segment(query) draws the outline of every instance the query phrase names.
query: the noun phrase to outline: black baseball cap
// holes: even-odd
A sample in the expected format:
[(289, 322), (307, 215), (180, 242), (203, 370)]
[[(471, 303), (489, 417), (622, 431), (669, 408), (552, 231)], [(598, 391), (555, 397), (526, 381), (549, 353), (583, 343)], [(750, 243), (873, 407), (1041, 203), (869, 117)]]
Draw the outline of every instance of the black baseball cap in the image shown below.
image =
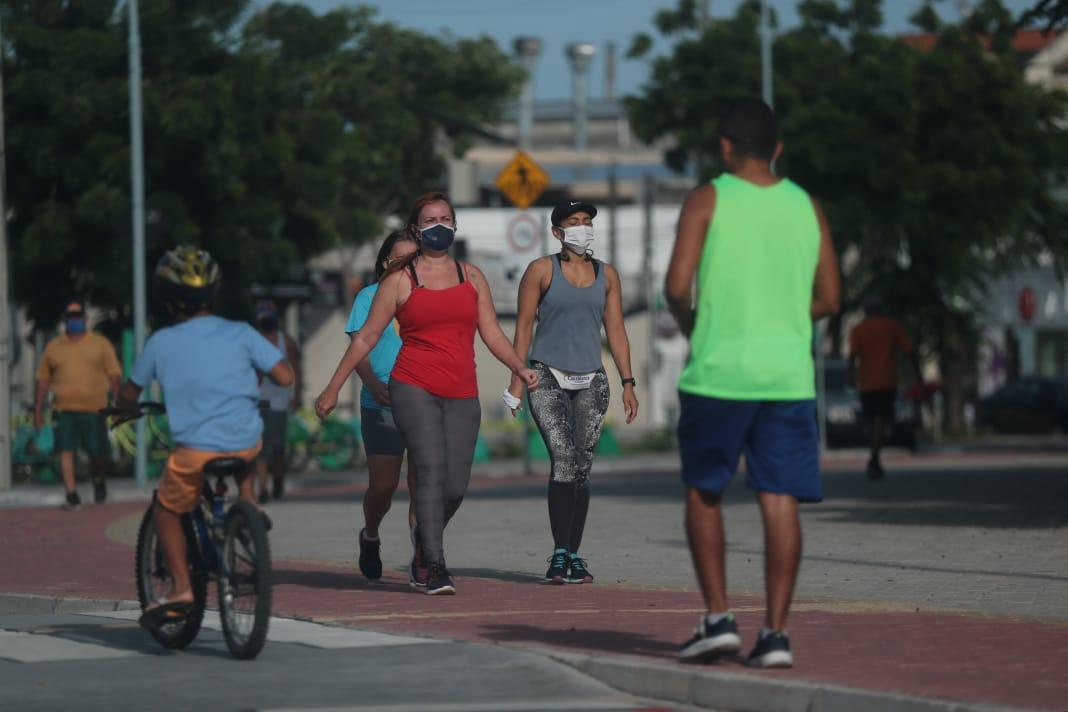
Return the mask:
[(551, 214), (551, 222), (552, 226), (561, 226), (564, 220), (576, 213), (581, 212), (586, 212), (592, 218), (596, 217), (597, 213), (597, 209), (593, 204), (583, 201), (570, 201), (558, 204), (553, 210)]

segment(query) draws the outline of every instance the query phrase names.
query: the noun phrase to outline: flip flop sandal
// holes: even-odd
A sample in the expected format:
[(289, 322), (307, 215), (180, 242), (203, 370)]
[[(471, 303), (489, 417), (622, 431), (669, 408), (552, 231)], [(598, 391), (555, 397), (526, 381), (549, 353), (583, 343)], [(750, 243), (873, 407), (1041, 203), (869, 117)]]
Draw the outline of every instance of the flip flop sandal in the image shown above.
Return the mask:
[(162, 600), (160, 604), (144, 611), (139, 619), (139, 623), (144, 629), (153, 630), (166, 623), (179, 622), (191, 613), (194, 607), (194, 601), (170, 601)]

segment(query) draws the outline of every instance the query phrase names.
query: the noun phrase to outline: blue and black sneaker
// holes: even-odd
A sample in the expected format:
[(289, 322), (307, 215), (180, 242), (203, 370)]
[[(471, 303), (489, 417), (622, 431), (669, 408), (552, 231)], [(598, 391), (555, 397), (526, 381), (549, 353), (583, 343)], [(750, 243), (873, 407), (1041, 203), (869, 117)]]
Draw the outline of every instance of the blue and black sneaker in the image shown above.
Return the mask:
[(554, 584), (563, 585), (566, 581), (568, 570), (568, 556), (566, 550), (560, 549), (554, 552), (547, 560), (550, 565), (545, 575), (544, 581)]
[(575, 554), (569, 556), (569, 571), (567, 579), (567, 583), (574, 584), (586, 584), (594, 582), (594, 578), (588, 569), (586, 561)]
[(747, 658), (747, 666), (763, 668), (791, 668), (794, 664), (788, 635), (783, 631), (761, 631), (756, 644)]
[(426, 589), (426, 595), (454, 595), (456, 592), (455, 585), (448, 570), (442, 562), (438, 564), (431, 564), (428, 570)]
[(710, 661), (722, 655), (737, 653), (741, 647), (741, 639), (738, 633), (737, 625), (733, 613), (728, 613), (714, 623), (709, 624), (707, 616), (702, 616), (693, 637), (683, 645), (678, 654), (679, 660), (685, 662), (699, 662)]

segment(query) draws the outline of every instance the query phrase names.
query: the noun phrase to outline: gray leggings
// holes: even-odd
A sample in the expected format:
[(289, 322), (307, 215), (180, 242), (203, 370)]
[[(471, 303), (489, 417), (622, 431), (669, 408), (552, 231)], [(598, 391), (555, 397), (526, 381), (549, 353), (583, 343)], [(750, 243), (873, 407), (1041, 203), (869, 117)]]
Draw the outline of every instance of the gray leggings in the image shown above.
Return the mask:
[(469, 483), (481, 416), (479, 398), (455, 399), (434, 396), (421, 388), (391, 379), (389, 389), (395, 423), (404, 437), (410, 458), (416, 468), (415, 504), (419, 538), (426, 564), (444, 563), (443, 534), (446, 525), (459, 508)]
[(607, 375), (601, 368), (587, 389), (568, 390), (562, 389), (546, 365), (534, 361), (531, 366), (540, 376), (540, 386), (528, 394), (531, 414), (540, 431), (550, 456), (551, 474), (548, 492), (550, 523), (555, 548), (577, 553), (581, 543), (589, 505), (589, 477), (595, 449), (599, 440), (610, 397)]

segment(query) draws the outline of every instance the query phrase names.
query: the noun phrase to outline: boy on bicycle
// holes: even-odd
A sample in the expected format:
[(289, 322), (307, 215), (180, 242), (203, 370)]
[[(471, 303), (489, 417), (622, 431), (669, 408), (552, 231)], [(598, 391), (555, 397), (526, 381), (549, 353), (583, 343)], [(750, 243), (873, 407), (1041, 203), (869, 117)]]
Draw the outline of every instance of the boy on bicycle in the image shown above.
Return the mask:
[[(290, 385), (295, 378), (282, 353), (248, 324), (223, 319), (212, 314), (212, 304), (221, 280), (220, 268), (208, 252), (188, 245), (167, 252), (156, 266), (155, 277), (159, 296), (177, 323), (152, 334), (119, 395), (119, 406), (134, 408), (143, 389), (155, 378), (163, 387), (174, 448), (167, 461), (158, 486), (153, 515), (174, 587), (168, 597), (145, 609), (141, 624), (152, 627), (171, 617), (181, 617), (192, 609), (193, 599), (181, 516), (197, 507), (204, 482), (203, 465), (217, 457), (238, 457), (252, 463), (261, 449), (262, 421), (258, 411), (260, 372), (280, 385)], [(255, 506), (252, 476), (245, 475), (238, 483), (241, 497)]]

